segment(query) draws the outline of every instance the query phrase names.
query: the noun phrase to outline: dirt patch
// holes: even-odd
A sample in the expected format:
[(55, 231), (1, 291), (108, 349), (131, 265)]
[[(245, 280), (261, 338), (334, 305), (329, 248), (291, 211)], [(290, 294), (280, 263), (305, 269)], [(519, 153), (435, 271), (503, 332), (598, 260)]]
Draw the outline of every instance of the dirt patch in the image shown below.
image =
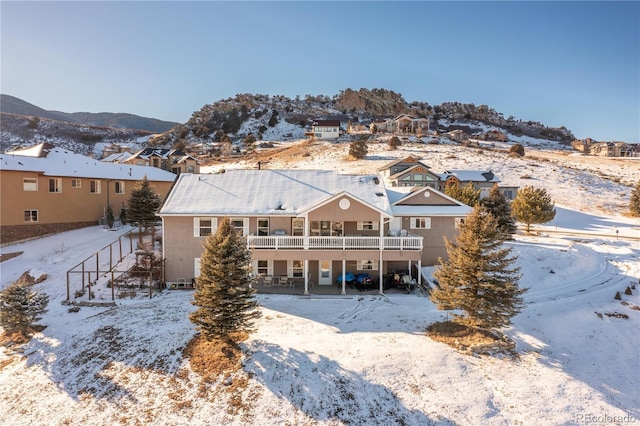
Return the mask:
[(237, 339), (229, 339), (223, 340), (217, 339), (208, 341), (199, 335), (191, 340), (183, 352), (183, 356), (189, 359), (191, 368), (202, 377), (204, 381), (210, 383), (219, 380), (220, 376), (227, 378), (242, 368), (242, 363), (243, 353), (237, 342), (245, 340), (247, 336)]
[(24, 284), (30, 286), (40, 283), (47, 279), (49, 277), (45, 274), (43, 274), (38, 277), (37, 278), (32, 276), (29, 271), (26, 271), (18, 278), (17, 282), (21, 284)]
[(35, 333), (43, 331), (47, 327), (42, 325), (32, 325), (24, 334), (17, 331), (13, 331), (0, 333), (0, 345), (5, 347), (10, 348), (18, 349), (30, 341), (32, 337)]
[(24, 253), (21, 250), (20, 252), (16, 252), (0, 254), (0, 263), (18, 256)]
[(445, 321), (432, 324), (427, 328), (426, 333), (433, 340), (444, 343), (465, 354), (492, 355), (502, 354), (504, 355), (515, 356), (515, 342), (498, 332), (469, 327), (450, 321)]

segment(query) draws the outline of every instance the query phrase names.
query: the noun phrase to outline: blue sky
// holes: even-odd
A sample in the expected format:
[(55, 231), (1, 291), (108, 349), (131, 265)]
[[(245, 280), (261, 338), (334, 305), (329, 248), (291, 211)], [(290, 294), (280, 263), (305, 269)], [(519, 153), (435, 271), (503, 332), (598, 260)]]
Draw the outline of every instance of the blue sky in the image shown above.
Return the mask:
[(44, 108), (70, 112), (125, 112), (184, 123), (201, 106), (242, 93), (297, 96), (305, 94), (334, 96), (345, 88), (384, 88), (402, 94), (407, 101), (424, 101), (433, 105), (448, 101), (487, 105), (508, 116), (569, 128), (580, 139), (640, 141), (640, 2), (267, 2), (1, 2), (1, 91)]

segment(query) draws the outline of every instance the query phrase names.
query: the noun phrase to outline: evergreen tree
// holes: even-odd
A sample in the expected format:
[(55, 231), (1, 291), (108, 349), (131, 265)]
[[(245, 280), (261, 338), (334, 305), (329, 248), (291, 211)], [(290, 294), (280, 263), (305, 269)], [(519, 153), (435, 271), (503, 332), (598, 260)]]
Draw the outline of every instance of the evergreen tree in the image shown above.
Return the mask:
[(629, 206), (630, 214), (635, 217), (640, 217), (640, 181), (638, 181), (631, 193)]
[(106, 215), (107, 226), (110, 228), (113, 228), (115, 220), (113, 210), (111, 206), (109, 206), (111, 205), (107, 206)]
[(481, 200), (480, 204), (486, 208), (496, 219), (498, 223), (498, 227), (505, 235), (508, 239), (509, 235), (516, 233), (516, 226), (512, 216), (511, 207), (509, 203), (497, 186), (497, 184), (495, 184), (490, 191), (488, 196)]
[(201, 258), (200, 269), (200, 275), (196, 280), (196, 288), (192, 303), (199, 308), (190, 314), (190, 320), (207, 340), (215, 338), (228, 338), (235, 332), (250, 332), (253, 327), (253, 319), (258, 318), (261, 313), (257, 310), (258, 304), (253, 295), (255, 290), (250, 287), (251, 280), (251, 253), (247, 247), (245, 239), (238, 233), (227, 218), (223, 220), (216, 233), (208, 236), (203, 245), (204, 250)]
[(145, 175), (142, 181), (138, 181), (132, 190), (128, 201), (127, 218), (128, 222), (139, 227), (139, 240), (142, 241), (142, 229), (154, 225), (157, 220), (156, 212), (159, 208), (161, 203), (160, 197), (155, 190), (149, 183)]
[(452, 314), (454, 322), (471, 327), (486, 328), (497, 328), (509, 325), (512, 317), (521, 311), (523, 305), (522, 294), (527, 290), (518, 288), (519, 267), (513, 265), (518, 257), (510, 257), (511, 249), (503, 246), (505, 234), (498, 228), (498, 221), (483, 207), (477, 204), (461, 226), (455, 243), (445, 240), (448, 256), (447, 262), (440, 259), (440, 265), (434, 274), (440, 286), (432, 291), (431, 298), (438, 308), (444, 310), (461, 310), (463, 314)]
[(390, 148), (395, 150), (396, 149), (401, 145), (401, 141), (400, 140), (397, 136), (394, 136), (390, 138), (388, 144)]
[(353, 141), (350, 145), (349, 154), (357, 159), (362, 159), (366, 156), (368, 152), (368, 148), (366, 143), (366, 139), (362, 138)]
[(15, 282), (0, 292), (0, 325), (8, 332), (18, 332), (25, 336), (29, 335), (31, 328), (35, 322), (41, 319), (40, 315), (47, 311), (46, 307), (49, 301), (49, 297), (46, 293), (38, 292), (26, 283)]
[(536, 188), (532, 186), (525, 186), (519, 190), (511, 206), (512, 212), (515, 219), (526, 224), (526, 232), (529, 233), (531, 224), (545, 223), (554, 219), (556, 213), (554, 204), (549, 195), (544, 188)]
[(479, 202), (480, 198), (480, 190), (475, 188), (472, 182), (470, 182), (464, 186), (460, 186), (460, 184), (456, 181), (449, 181), (445, 186), (444, 193), (449, 196), (463, 203), (473, 207)]

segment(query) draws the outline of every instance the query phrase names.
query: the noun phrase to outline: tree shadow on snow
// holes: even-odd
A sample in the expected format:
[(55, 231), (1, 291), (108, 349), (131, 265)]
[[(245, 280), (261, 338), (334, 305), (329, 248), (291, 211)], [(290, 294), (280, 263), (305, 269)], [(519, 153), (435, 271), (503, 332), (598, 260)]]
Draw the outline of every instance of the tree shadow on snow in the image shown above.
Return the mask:
[(192, 334), (171, 326), (171, 322), (182, 321), (189, 307), (170, 306), (160, 309), (152, 303), (148, 305), (123, 306), (105, 311), (79, 321), (83, 323), (75, 334), (59, 337), (53, 328), (48, 328), (39, 336), (34, 337), (25, 349), (24, 354), (27, 358), (27, 366), (42, 368), (53, 383), (75, 400), (91, 397), (116, 402), (138, 403), (137, 399), (126, 384), (133, 383), (137, 380), (153, 380), (154, 376), (173, 376), (178, 372), (182, 358), (181, 348), (173, 348), (161, 342), (176, 342), (185, 346)]
[(247, 350), (248, 354), (245, 371), (252, 373), (253, 377), (280, 398), (287, 401), (302, 412), (315, 420), (323, 422), (341, 422), (358, 425), (383, 424), (429, 425), (438, 424), (455, 424), (453, 421), (438, 417), (432, 418), (420, 411), (408, 409), (393, 392), (383, 386), (369, 382), (362, 376), (343, 368), (338, 362), (316, 354), (303, 352), (293, 349), (285, 350), (280, 346), (262, 341), (255, 341), (248, 344)]

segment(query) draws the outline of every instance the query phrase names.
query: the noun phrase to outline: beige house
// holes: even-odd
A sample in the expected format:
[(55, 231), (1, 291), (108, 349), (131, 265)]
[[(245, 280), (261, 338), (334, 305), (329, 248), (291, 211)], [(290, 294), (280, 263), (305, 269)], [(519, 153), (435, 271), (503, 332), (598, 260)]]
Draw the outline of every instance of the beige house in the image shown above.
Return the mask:
[(392, 187), (404, 187), (427, 186), (431, 187), (435, 189), (439, 189), (440, 183), (440, 176), (430, 171), (430, 167), (417, 158), (411, 156), (405, 158), (393, 161), (384, 165), (379, 170), (382, 175), (389, 182)]
[(200, 173), (199, 163), (197, 159), (177, 149), (153, 148), (145, 148), (130, 156), (121, 163), (128, 164), (132, 164), (142, 166), (149, 166), (158, 168), (169, 171), (175, 174), (188, 173)]
[(452, 239), (457, 235), (456, 224), (472, 209), (432, 188), (387, 188), (379, 175), (345, 175), (330, 171), (292, 170), (230, 170), (223, 174), (201, 175), (181, 174), (159, 213), (163, 221), (163, 246), (166, 270), (166, 281), (170, 283), (189, 282), (199, 275), (203, 241), (224, 218), (230, 218), (237, 230), (245, 236), (252, 255), (255, 275), (299, 282), (306, 294), (316, 286), (337, 286), (337, 291), (345, 292), (345, 273), (368, 273), (382, 292), (385, 277), (397, 270), (410, 271), (417, 280), (421, 280), (420, 267), (434, 264), (439, 256), (447, 256), (442, 236)]
[(168, 192), (177, 175), (158, 169), (101, 162), (49, 144), (40, 144), (31, 148), (0, 154), (0, 243), (4, 244), (86, 226), (97, 225), (105, 215), (107, 206), (111, 205), (115, 215), (119, 214), (122, 205), (126, 203), (136, 182), (146, 177), (163, 199)]
[(429, 120), (425, 118), (419, 118), (406, 114), (402, 114), (395, 117), (384, 120), (380, 120), (370, 123), (370, 131), (374, 133), (374, 128), (377, 133), (396, 133), (400, 134), (407, 133), (411, 133), (420, 135), (423, 134), (427, 134), (429, 130)]

